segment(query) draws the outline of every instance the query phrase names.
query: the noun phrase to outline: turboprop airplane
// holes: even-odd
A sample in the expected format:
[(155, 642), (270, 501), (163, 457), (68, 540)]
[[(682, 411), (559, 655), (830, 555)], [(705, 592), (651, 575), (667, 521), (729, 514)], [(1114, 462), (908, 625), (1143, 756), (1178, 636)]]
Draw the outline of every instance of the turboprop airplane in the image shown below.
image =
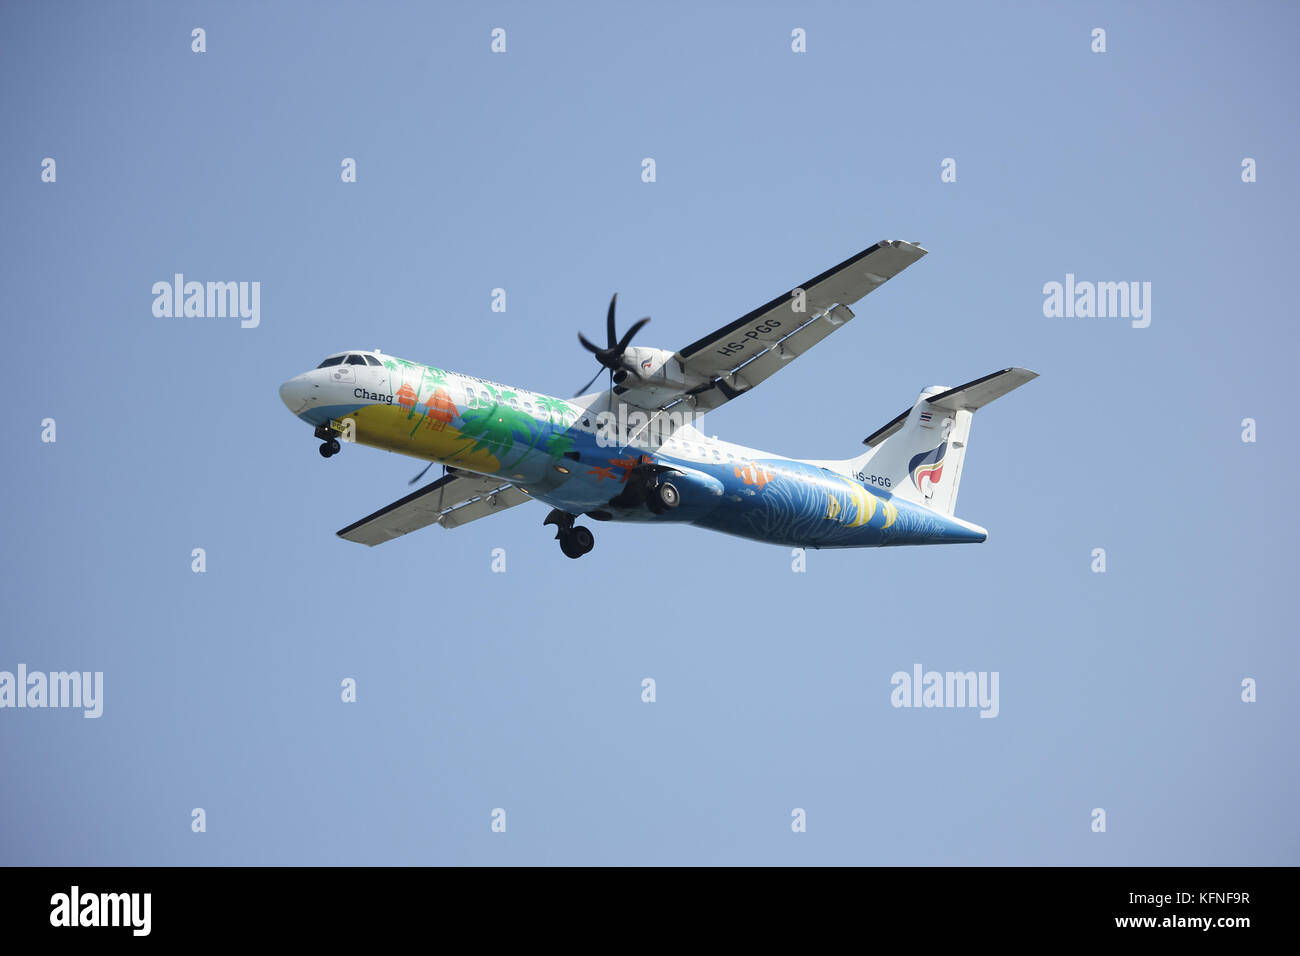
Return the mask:
[(683, 523), (782, 546), (832, 548), (983, 542), (987, 531), (953, 515), (974, 411), (1037, 376), (1024, 368), (1006, 368), (956, 387), (927, 387), (910, 407), (864, 439), (867, 451), (843, 460), (798, 460), (719, 440), (697, 428), (699, 416), (745, 394), (854, 318), (850, 306), (928, 253), (918, 243), (884, 240), (676, 352), (629, 345), (648, 318), (635, 322), (621, 338), (615, 333), (616, 296), (610, 301), (604, 348), (578, 336), (601, 366), (584, 391), (607, 369), (611, 387), (566, 400), (370, 351), (339, 352), (280, 386), (280, 397), (292, 413), (313, 427), (325, 459), (341, 451), (340, 438), (444, 465), (445, 475), (337, 532), (338, 537), (373, 546), (435, 523), (448, 530), (533, 500), (551, 506), (543, 525), (554, 525), (563, 554), (576, 559), (594, 548), (593, 534), (574, 520)]

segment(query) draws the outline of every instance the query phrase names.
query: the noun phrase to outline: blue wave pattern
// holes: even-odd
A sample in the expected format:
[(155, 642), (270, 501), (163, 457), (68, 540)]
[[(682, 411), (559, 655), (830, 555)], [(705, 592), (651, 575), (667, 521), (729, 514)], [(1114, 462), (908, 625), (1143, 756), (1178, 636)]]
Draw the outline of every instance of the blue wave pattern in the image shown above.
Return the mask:
[(723, 482), (726, 490), (718, 507), (693, 523), (715, 530), (782, 545), (825, 547), (870, 547), (983, 541), (983, 536), (923, 507), (889, 495), (870, 491), (856, 481), (798, 461), (771, 459), (754, 462), (773, 476), (764, 486), (747, 485), (730, 470), (708, 465), (700, 468)]

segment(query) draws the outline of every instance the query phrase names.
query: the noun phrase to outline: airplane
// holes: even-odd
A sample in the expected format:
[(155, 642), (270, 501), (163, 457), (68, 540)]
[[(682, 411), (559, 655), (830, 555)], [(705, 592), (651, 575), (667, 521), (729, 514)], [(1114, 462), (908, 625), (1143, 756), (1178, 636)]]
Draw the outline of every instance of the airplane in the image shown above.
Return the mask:
[(294, 415), (312, 426), (326, 460), (341, 451), (340, 440), (389, 450), (445, 467), (443, 476), (336, 532), (342, 539), (374, 546), (432, 524), (451, 529), (533, 500), (551, 506), (543, 526), (554, 526), (562, 554), (577, 559), (593, 550), (594, 535), (575, 520), (683, 523), (786, 547), (822, 549), (984, 542), (988, 531), (953, 514), (974, 411), (1038, 376), (1025, 368), (1005, 368), (956, 387), (926, 387), (911, 406), (865, 438), (866, 452), (841, 460), (799, 460), (720, 440), (697, 428), (700, 416), (743, 395), (855, 318), (849, 307), (928, 253), (918, 243), (887, 239), (675, 352), (629, 344), (649, 318), (637, 320), (620, 338), (615, 330), (616, 293), (609, 304), (604, 347), (578, 336), (601, 366), (582, 392), (608, 371), (610, 388), (563, 399), (369, 350), (338, 352), (280, 386), (280, 398)]

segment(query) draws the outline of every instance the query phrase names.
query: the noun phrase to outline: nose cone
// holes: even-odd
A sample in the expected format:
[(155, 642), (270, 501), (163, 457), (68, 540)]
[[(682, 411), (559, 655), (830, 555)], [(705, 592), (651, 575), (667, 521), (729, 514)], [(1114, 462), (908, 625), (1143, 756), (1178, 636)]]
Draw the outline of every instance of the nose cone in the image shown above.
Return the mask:
[(288, 380), (279, 387), (279, 394), (284, 404), (293, 414), (298, 415), (306, 409), (310, 403), (313, 387), (306, 375), (301, 375)]

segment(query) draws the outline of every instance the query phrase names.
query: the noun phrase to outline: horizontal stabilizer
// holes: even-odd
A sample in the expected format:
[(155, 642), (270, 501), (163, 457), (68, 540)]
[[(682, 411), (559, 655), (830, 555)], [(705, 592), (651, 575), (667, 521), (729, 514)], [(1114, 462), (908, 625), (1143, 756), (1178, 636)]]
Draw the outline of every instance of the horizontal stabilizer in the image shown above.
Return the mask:
[(954, 411), (963, 408), (974, 411), (1037, 377), (1037, 373), (1023, 368), (1012, 367), (990, 374), (927, 399), (928, 404)]
[[(962, 409), (974, 411), (1037, 377), (1037, 373), (1024, 368), (1012, 367), (989, 374), (965, 384), (922, 398), (928, 405), (951, 411)], [(875, 447), (900, 430), (907, 421), (913, 409), (909, 408), (865, 439), (862, 443), (870, 447)]]
[(899, 430), (906, 422), (911, 411), (910, 407), (894, 419), (863, 440), (863, 444), (874, 447), (880, 444)]

